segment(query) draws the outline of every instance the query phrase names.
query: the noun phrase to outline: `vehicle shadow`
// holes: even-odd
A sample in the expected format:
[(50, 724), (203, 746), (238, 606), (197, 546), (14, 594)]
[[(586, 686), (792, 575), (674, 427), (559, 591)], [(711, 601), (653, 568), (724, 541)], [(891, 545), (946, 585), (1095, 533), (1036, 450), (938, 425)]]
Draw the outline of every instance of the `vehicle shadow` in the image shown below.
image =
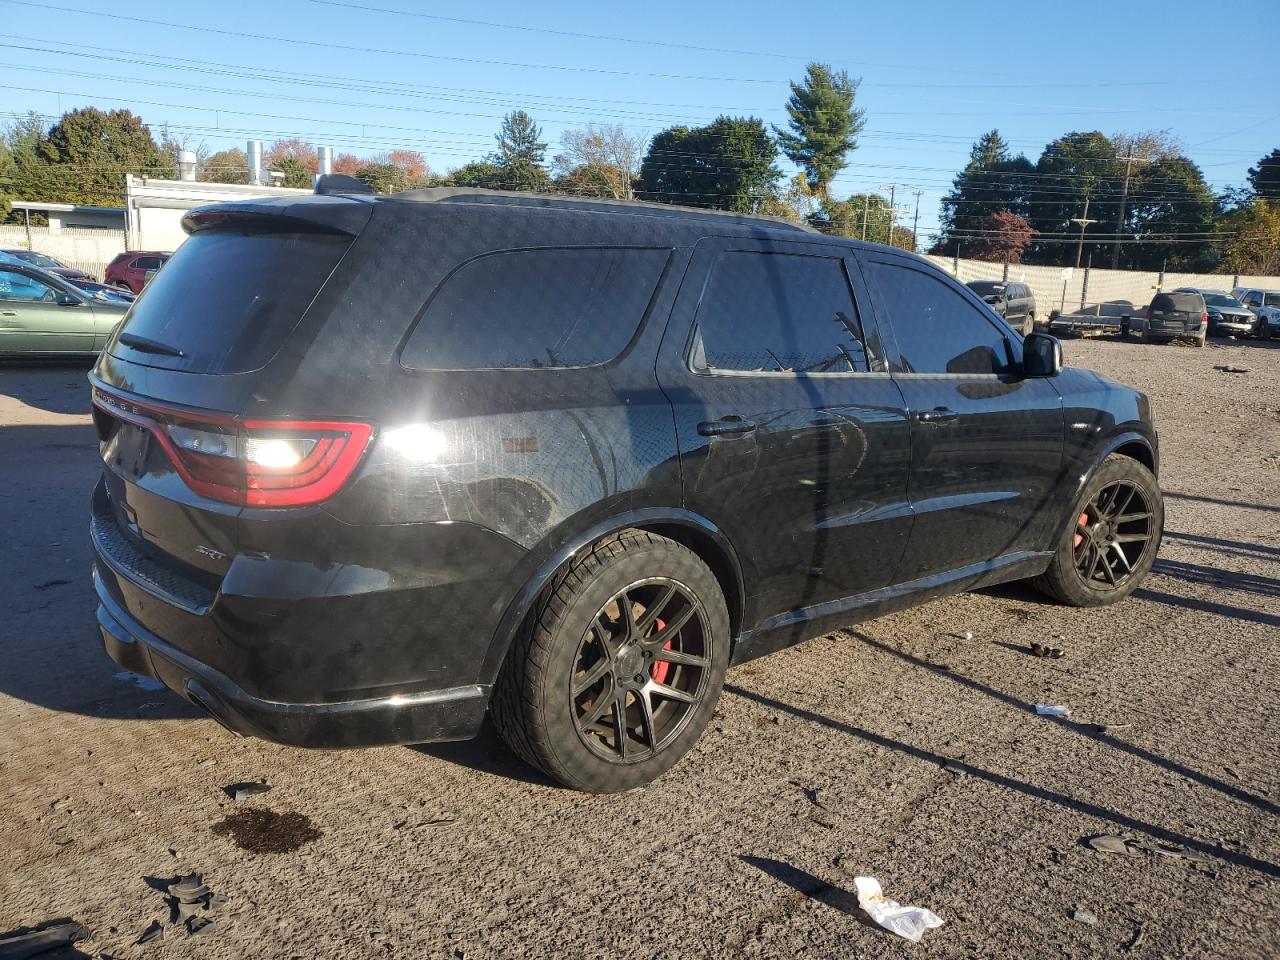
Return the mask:
[(1163, 491), (1163, 498), (1170, 499), (1197, 502), (1270, 512), (1280, 512), (1280, 506), (1214, 498), (1169, 491)]
[[(1121, 828), (1143, 833), (1157, 840), (1182, 846), (1271, 877), (1280, 877), (1280, 865), (1184, 835), (1101, 805), (983, 769), (965, 761), (965, 773), (972, 777), (1040, 801), (1045, 801), (1093, 817), (1107, 821)], [(952, 761), (949, 757), (823, 715), (734, 685), (725, 685), (725, 691), (751, 701), (765, 708), (778, 711), (827, 729), (940, 767)], [(930, 667), (921, 661), (920, 666)]]
[(1202, 599), (1188, 598), (1140, 586), (1132, 595), (1137, 598), (1191, 610), (1207, 612), (1234, 619), (1269, 626), (1280, 627), (1280, 616), (1249, 609)]
[(505, 779), (557, 789), (567, 789), (524, 762), (513, 753), (501, 739), (487, 716), (479, 735), (472, 740), (451, 742), (417, 744), (407, 746), (412, 751), (478, 772)]
[(10, 396), (27, 406), (55, 414), (88, 416), (90, 412), (90, 390), (86, 377), (94, 362), (90, 358), (82, 361), (0, 361), (0, 395)]
[(1171, 560), (1157, 559), (1152, 572), (1187, 582), (1211, 587), (1215, 589), (1241, 591), (1267, 597), (1280, 597), (1280, 579), (1238, 572), (1205, 565)]
[(1241, 802), (1247, 803), (1274, 815), (1280, 815), (1280, 805), (1232, 784), (1196, 770), (1101, 731), (1094, 726), (1064, 717), (1041, 717), (1035, 713), (1035, 706), (980, 681), (970, 678), (951, 669), (943, 669), (932, 663), (900, 650), (856, 630), (846, 631), (869, 646), (909, 664), (929, 671), (976, 692), (983, 694), (1025, 712), (1046, 720), (1072, 732), (1178, 774)]
[(1247, 557), (1275, 561), (1280, 561), (1280, 547), (1273, 547), (1258, 543), (1182, 533), (1166, 529), (1163, 535), (1165, 540), (1174, 540), (1185, 541), (1191, 547)]

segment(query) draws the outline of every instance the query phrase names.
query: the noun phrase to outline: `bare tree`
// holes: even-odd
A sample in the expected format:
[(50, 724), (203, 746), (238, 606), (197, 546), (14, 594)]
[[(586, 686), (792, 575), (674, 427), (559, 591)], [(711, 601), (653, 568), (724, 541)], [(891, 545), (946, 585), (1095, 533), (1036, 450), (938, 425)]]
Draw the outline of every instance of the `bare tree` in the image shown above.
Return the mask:
[(589, 123), (584, 129), (564, 131), (561, 140), (561, 152), (554, 157), (553, 166), (558, 177), (567, 184), (591, 184), (593, 193), (616, 199), (633, 199), (632, 183), (637, 175), (647, 138), (627, 134), (621, 125)]

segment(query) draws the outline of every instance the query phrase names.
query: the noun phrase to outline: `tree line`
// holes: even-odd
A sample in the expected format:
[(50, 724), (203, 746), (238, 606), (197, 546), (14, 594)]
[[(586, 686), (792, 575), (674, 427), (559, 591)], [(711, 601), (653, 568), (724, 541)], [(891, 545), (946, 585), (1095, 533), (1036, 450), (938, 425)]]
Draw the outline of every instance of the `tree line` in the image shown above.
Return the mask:
[[(824, 232), (916, 249), (915, 233), (899, 223), (890, 200), (877, 192), (838, 197), (834, 188), (866, 124), (866, 111), (856, 104), (860, 81), (823, 63), (810, 63), (803, 78), (790, 84), (786, 125), (769, 127), (758, 117), (722, 116), (703, 126), (675, 125), (647, 139), (630, 134), (621, 125), (594, 123), (562, 133), (559, 149), (552, 151), (536, 121), (522, 109), (504, 116), (489, 155), (437, 173), (416, 150), (397, 149), (366, 158), (345, 152), (334, 157), (333, 171), (353, 176), (382, 194), (439, 185), (562, 193), (588, 197), (636, 199), (773, 216), (809, 224)], [(1280, 273), (1280, 148), (1248, 170), (1250, 188), (1214, 195), (1197, 166), (1166, 131), (1106, 136), (1098, 131), (1069, 133), (1049, 143), (1035, 162), (1012, 152), (998, 130), (979, 138), (944, 201), (934, 253), (1000, 261), (1068, 265), (1078, 256), (1127, 269), (1230, 270), (1251, 273)], [(249, 163), (241, 148), (210, 152), (204, 143), (160, 127), (159, 138), (131, 111), (71, 110), (48, 128), (35, 115), (14, 124), (0, 138), (0, 202), (9, 198), (94, 205), (119, 205), (125, 174), (174, 178), (180, 151), (196, 153), (198, 180), (247, 184)], [(309, 188), (318, 166), (313, 146), (293, 137), (274, 141), (264, 151), (264, 165), (283, 186)], [(802, 171), (789, 179), (778, 166), (783, 156)]]
[(1166, 130), (1108, 136), (1098, 131), (1068, 133), (1048, 143), (1035, 163), (1022, 154), (1014, 155), (997, 129), (975, 141), (967, 165), (959, 172), (942, 204), (941, 229), (931, 252), (987, 260), (1075, 266), (1082, 259), (1098, 267), (1145, 270), (1224, 271), (1264, 274), (1280, 273), (1280, 149), (1274, 150), (1247, 171), (1249, 188), (1215, 194), (1196, 165)]

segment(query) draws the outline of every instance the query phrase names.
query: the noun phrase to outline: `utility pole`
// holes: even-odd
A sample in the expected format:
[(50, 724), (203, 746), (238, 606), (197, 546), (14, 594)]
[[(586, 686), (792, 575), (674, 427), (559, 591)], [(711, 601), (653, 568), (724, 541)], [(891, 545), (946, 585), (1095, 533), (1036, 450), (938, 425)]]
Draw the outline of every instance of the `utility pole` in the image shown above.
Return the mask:
[(869, 215), (869, 192), (864, 193), (864, 216), (862, 224), (862, 232), (861, 239), (865, 242), (867, 238), (867, 227)]
[(1125, 166), (1121, 197), (1119, 203), (1119, 210), (1116, 227), (1116, 234), (1117, 238), (1114, 244), (1111, 261), (1111, 269), (1117, 269), (1120, 249), (1120, 242), (1119, 237), (1123, 233), (1125, 212), (1132, 163), (1136, 160), (1142, 160), (1146, 158), (1130, 156), (1118, 157), (1117, 160), (1124, 160)]
[(892, 232), (895, 224), (896, 212), (894, 204), (895, 204), (897, 184), (890, 184), (889, 187), (891, 192), (889, 212), (889, 224), (887, 244), (893, 246), (893, 236)]
[(912, 234), (913, 248), (918, 247), (917, 234), (919, 211), (920, 198), (922, 194), (922, 190), (915, 193), (916, 201), (913, 222)]
[(1089, 195), (1086, 193), (1083, 217), (1077, 218), (1072, 218), (1071, 222), (1080, 224), (1080, 236), (1078, 241), (1075, 268), (1079, 269), (1081, 263), (1083, 243), (1086, 227), (1090, 224), (1098, 222), (1087, 217), (1090, 199)]

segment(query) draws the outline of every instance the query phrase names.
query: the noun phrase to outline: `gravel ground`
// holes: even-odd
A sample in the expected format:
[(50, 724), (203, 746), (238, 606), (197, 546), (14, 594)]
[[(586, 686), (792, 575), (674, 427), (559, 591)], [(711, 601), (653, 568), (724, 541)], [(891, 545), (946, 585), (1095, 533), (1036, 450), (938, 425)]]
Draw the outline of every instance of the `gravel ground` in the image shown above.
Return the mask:
[[(0, 369), (0, 487), (6, 528), (0, 575), (0, 931), (70, 916), (94, 930), (84, 955), (242, 957), (906, 957), (1280, 956), (1280, 355), (1279, 344), (1224, 344), (1204, 350), (1099, 340), (1067, 342), (1067, 357), (1150, 393), (1162, 439), (1167, 538), (1155, 574), (1133, 598), (1112, 609), (1080, 611), (1050, 605), (1018, 585), (956, 597), (842, 632), (733, 670), (715, 721), (691, 756), (657, 784), (622, 796), (594, 797), (558, 789), (512, 759), (491, 735), (472, 743), (318, 754), (233, 738), (172, 695), (131, 684), (100, 652), (88, 579), (87, 498), (97, 469), (83, 367)], [(132, 943), (152, 921), (168, 919), (157, 881), (194, 870), (227, 899), (212, 930), (190, 940), (176, 926), (142, 947)], [(853, 877), (875, 875), (891, 898), (932, 908), (947, 921), (917, 948), (869, 924), (857, 907)], [(1175, 844), (1213, 856), (1211, 863), (1145, 853), (1130, 857), (1092, 852), (1081, 839), (1102, 833)], [(251, 853), (236, 844), (237, 822), (270, 849), (311, 837), (291, 852)], [(273, 789), (235, 804), (221, 787), (264, 778)], [(273, 839), (266, 813), (213, 829), (235, 810), (293, 814)], [(1065, 647), (1065, 659), (1042, 661), (1023, 652), (1031, 639)], [(1069, 704), (1069, 719), (1037, 718), (1034, 703)], [(1215, 363), (1250, 368), (1244, 375), (1215, 371)]]

